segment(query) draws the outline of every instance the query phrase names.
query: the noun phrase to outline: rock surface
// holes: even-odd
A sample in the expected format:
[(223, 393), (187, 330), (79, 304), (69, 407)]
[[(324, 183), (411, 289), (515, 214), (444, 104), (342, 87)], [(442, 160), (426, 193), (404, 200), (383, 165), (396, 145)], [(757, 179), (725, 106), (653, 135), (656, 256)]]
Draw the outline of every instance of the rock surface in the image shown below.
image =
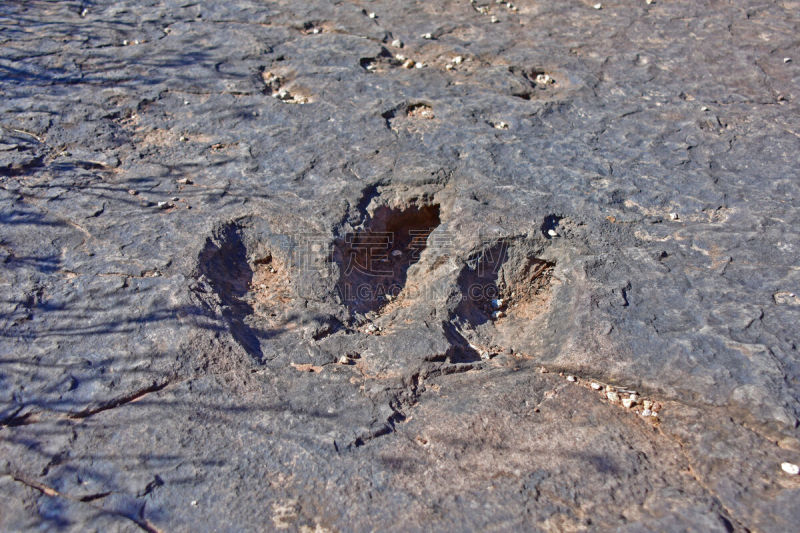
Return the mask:
[[(782, 462), (800, 463), (800, 296), (800, 108), (800, 59), (800, 17), (797, 2), (640, 0), (543, 2), (394, 1), (31, 1), (0, 4), (0, 325), (0, 529), (85, 531), (452, 530), (789, 531), (800, 522), (800, 477), (781, 472)], [(619, 398), (638, 391), (657, 416), (607, 400), (606, 385)]]

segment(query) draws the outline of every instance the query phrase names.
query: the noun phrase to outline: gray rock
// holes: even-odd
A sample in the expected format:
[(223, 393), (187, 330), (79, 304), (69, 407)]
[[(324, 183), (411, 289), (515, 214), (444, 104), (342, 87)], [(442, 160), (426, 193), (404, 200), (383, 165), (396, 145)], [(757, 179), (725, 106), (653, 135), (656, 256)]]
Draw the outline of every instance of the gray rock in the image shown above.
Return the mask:
[[(792, 9), (747, 0), (733, 5), (646, 3), (592, 9), (572, 3), (470, 5), (436, 0), (418, 11), (396, 2), (377, 2), (365, 11), (350, 2), (124, 2), (3, 3), (0, 7), (0, 114), (0, 263), (0, 530), (199, 530), (321, 527), (333, 530), (790, 530), (798, 523), (796, 478), (776, 472), (797, 451), (778, 445), (800, 439), (799, 293), (800, 149), (795, 61), (800, 19)], [(594, 381), (640, 392), (659, 416), (640, 417), (585, 386)], [(394, 55), (401, 37), (403, 57), (426, 68), (406, 70)], [(492, 320), (492, 300), (504, 301), (502, 320)], [(579, 376), (578, 385), (565, 383), (558, 374)]]

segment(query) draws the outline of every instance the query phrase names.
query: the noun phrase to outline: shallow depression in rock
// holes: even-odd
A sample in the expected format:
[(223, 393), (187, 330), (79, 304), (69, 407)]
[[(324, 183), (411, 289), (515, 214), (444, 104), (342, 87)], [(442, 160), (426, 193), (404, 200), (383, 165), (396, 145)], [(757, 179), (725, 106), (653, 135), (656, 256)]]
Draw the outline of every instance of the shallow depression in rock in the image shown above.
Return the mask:
[(348, 233), (335, 242), (333, 259), (340, 269), (340, 274), (337, 289), (342, 300), (352, 313), (364, 313), (377, 310), (398, 295), (405, 285), (409, 268), (419, 261), (421, 253), (428, 245), (428, 237), (440, 223), (439, 206), (435, 204), (394, 208), (384, 206), (378, 207), (363, 228), (357, 231)]

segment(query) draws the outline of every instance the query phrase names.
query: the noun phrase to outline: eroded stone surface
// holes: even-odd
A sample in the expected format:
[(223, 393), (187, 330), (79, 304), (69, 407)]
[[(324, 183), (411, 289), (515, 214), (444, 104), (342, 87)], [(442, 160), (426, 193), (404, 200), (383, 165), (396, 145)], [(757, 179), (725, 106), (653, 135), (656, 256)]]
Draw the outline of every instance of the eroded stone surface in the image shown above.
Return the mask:
[[(2, 217), (0, 289), (0, 529), (150, 530), (154, 531), (285, 528), (343, 530), (729, 530), (788, 531), (798, 522), (799, 478), (780, 471), (781, 462), (800, 463), (798, 324), (798, 157), (797, 61), (798, 7), (787, 2), (605, 2), (598, 11), (587, 2), (475, 2), (234, 2), (223, 3), (34, 1), (0, 6), (0, 198)], [(594, 381), (641, 394), (659, 407), (657, 417), (644, 417), (586, 385)], [(396, 235), (382, 255), (366, 257), (361, 246), (383, 232)], [(378, 277), (347, 269), (369, 259), (390, 264)], [(371, 291), (353, 300), (347, 289), (365, 283)]]

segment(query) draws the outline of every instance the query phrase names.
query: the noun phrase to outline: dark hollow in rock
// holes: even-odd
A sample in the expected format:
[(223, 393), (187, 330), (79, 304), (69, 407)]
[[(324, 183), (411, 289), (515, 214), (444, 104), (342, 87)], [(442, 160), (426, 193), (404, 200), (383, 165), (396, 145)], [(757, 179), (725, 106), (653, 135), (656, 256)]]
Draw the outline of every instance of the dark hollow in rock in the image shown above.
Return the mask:
[[(549, 285), (550, 277), (554, 264), (537, 258), (527, 246), (514, 243), (507, 240), (501, 240), (470, 255), (458, 279), (458, 285), (462, 296), (454, 314), (473, 328), (495, 319), (493, 314), (500, 310), (503, 315), (510, 313), (528, 318), (536, 315), (542, 306), (542, 297)], [(494, 306), (493, 301), (502, 300), (502, 305)]]
[(408, 269), (419, 261), (422, 251), (426, 248), (428, 236), (440, 223), (439, 204), (393, 208), (382, 206), (377, 209), (361, 230), (349, 233), (335, 241), (333, 259), (341, 271), (337, 286), (341, 299), (352, 313), (365, 313), (378, 310), (402, 290), (406, 282)]
[(536, 97), (537, 92), (541, 92), (545, 90), (551, 85), (557, 82), (544, 71), (539, 69), (527, 69), (515, 66), (510, 66), (509, 72), (521, 79), (526, 87), (530, 88), (523, 91), (514, 92), (513, 96), (527, 100), (530, 100)]
[(240, 226), (232, 223), (224, 226), (213, 234), (213, 238), (209, 238), (198, 259), (198, 270), (200, 275), (205, 277), (214, 291), (219, 297), (222, 304), (222, 313), (224, 320), (228, 323), (231, 333), (238, 343), (257, 360), (262, 360), (260, 344), (255, 331), (245, 323), (245, 318), (253, 313), (253, 308), (247, 299), (255, 272), (247, 260), (247, 250), (242, 238)]

